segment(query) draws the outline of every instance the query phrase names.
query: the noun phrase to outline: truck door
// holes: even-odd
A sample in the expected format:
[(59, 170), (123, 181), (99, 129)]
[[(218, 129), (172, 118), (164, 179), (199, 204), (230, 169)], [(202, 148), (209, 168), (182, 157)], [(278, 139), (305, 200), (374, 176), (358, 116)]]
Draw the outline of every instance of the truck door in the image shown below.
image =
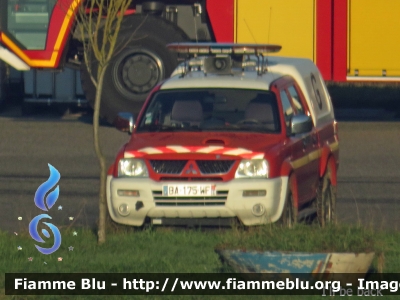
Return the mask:
[[(318, 182), (318, 169), (319, 165), (318, 154), (318, 137), (314, 127), (311, 132), (288, 136), (288, 142), (290, 143), (291, 151), (291, 163), (294, 171), (295, 181), (297, 185), (297, 197), (299, 206), (314, 198), (316, 194), (316, 190)], [(300, 114), (309, 114), (309, 110), (305, 104), (304, 98), (298, 87), (290, 77), (285, 77), (277, 81), (277, 93), (281, 103), (283, 111), (286, 127), (286, 132), (290, 132), (290, 123), (293, 116)]]
[[(312, 199), (316, 196), (316, 191), (318, 186), (319, 176), (319, 163), (320, 159), (319, 142), (319, 138), (317, 130), (315, 126), (313, 126), (312, 130), (308, 133), (301, 135), (302, 145), (304, 154), (307, 154), (308, 158), (308, 162), (304, 168), (301, 172), (303, 172), (304, 178), (301, 179), (304, 185), (304, 197), (305, 201)], [(306, 102), (298, 86), (293, 82), (286, 86), (286, 93), (289, 94), (292, 105), (295, 110), (295, 114), (301, 114), (310, 115), (310, 112), (307, 107)]]

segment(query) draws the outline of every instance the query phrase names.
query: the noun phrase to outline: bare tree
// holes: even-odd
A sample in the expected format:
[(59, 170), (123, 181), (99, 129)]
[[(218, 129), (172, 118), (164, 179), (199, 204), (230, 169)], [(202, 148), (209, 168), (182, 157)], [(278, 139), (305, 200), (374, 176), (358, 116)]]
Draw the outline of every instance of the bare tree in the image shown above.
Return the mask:
[(111, 60), (115, 54), (123, 45), (117, 45), (118, 36), (123, 18), (132, 0), (87, 0), (75, 10), (77, 31), (84, 42), (84, 61), (88, 69), (89, 74), (96, 89), (93, 122), (94, 147), (100, 166), (99, 214), (98, 231), (98, 243), (101, 244), (106, 241), (106, 225), (107, 215), (106, 192), (106, 180), (107, 174), (106, 163), (106, 159), (101, 149), (99, 138), (99, 123), (101, 99), (105, 72)]

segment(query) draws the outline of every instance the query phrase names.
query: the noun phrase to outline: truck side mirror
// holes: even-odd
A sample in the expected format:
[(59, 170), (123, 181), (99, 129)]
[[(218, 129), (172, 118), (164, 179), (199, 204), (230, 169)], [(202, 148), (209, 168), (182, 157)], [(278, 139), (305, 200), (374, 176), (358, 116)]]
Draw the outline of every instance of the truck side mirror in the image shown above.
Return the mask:
[(291, 120), (290, 130), (290, 134), (292, 135), (306, 133), (311, 131), (313, 126), (313, 123), (311, 117), (304, 114), (299, 114), (301, 115), (294, 115)]
[(124, 132), (128, 132), (130, 134), (132, 133), (134, 128), (135, 124), (134, 118), (132, 114), (128, 112), (119, 112), (117, 116), (114, 121), (114, 126), (119, 130)]

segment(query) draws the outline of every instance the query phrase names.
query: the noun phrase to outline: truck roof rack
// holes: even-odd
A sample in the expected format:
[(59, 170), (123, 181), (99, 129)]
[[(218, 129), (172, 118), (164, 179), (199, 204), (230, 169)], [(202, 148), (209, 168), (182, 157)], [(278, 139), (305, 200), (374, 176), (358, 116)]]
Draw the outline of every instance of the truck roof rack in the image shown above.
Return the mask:
[(171, 50), (179, 53), (197, 55), (229, 54), (248, 55), (252, 54), (257, 55), (265, 53), (275, 53), (280, 51), (282, 47), (280, 45), (270, 44), (246, 44), (224, 43), (173, 43), (167, 45), (167, 48)]
[[(167, 45), (167, 48), (180, 54), (184, 54), (187, 58), (182, 69), (182, 78), (194, 67), (197, 67), (197, 70), (201, 70), (206, 74), (208, 73), (222, 75), (232, 75), (233, 68), (240, 68), (243, 72), (245, 68), (252, 65), (250, 61), (245, 61), (244, 56), (253, 55), (257, 57), (257, 61), (253, 65), (257, 70), (257, 74), (260, 76), (267, 71), (266, 65), (267, 63), (264, 54), (279, 52), (282, 48), (280, 45), (268, 44), (246, 44), (224, 43), (173, 43)], [(187, 60), (196, 57), (200, 59), (188, 63)]]

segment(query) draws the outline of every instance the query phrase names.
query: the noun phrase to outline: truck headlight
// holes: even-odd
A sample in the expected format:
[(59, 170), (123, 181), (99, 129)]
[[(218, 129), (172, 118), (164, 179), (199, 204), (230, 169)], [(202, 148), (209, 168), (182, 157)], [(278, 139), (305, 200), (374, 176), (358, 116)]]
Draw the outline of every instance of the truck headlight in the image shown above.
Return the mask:
[(239, 165), (236, 172), (235, 177), (236, 178), (268, 178), (269, 171), (269, 167), (268, 162), (264, 159), (254, 159), (252, 160), (242, 160)]
[(118, 168), (118, 177), (148, 177), (148, 171), (146, 165), (144, 161), (140, 159), (128, 158), (124, 158), (119, 161)]

